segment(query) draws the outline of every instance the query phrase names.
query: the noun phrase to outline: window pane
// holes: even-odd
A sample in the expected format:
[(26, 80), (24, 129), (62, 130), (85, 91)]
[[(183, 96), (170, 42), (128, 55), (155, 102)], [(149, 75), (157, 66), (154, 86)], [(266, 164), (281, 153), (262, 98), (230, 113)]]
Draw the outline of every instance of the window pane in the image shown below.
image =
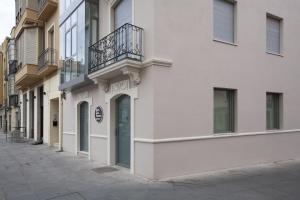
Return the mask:
[(66, 25), (66, 31), (69, 31), (71, 27), (71, 21), (70, 16), (66, 21), (65, 25), (66, 23), (65, 27)]
[(85, 58), (85, 18), (81, 16), (86, 16), (85, 15), (85, 2), (83, 2), (78, 9), (78, 16), (80, 16), (78, 19), (77, 26), (78, 31), (77, 50), (78, 51), (77, 55), (78, 63), (80, 67), (81, 72), (84, 72)]
[(122, 26), (127, 23), (132, 23), (132, 0), (122, 0), (116, 7), (114, 11), (115, 17), (114, 15), (115, 23), (115, 29), (116, 29)]
[(71, 55), (71, 32), (69, 32), (71, 31), (67, 32), (66, 37), (66, 58), (69, 58)]
[(72, 29), (72, 56), (76, 56), (77, 50), (77, 26), (74, 26)]
[(229, 90), (214, 89), (214, 132), (217, 133), (224, 133), (233, 132), (234, 123), (234, 100), (233, 91)]
[(92, 36), (92, 39), (91, 44), (93, 44), (97, 42), (97, 34), (98, 36), (97, 32), (98, 26), (97, 27), (98, 23), (97, 19), (92, 19), (92, 34), (91, 32)]
[(219, 39), (220, 40), (229, 42), (234, 43), (234, 3), (229, 2), (225, 0), (214, 0), (214, 35), (215, 39)]
[(60, 55), (60, 59), (63, 60), (65, 59), (65, 36), (64, 38), (65, 34), (65, 29), (64, 31), (65, 26), (63, 24), (60, 28), (60, 53), (61, 51)]
[(66, 0), (65, 5), (66, 10), (68, 8), (70, 4), (70, 0)]
[(267, 129), (270, 130), (274, 129), (278, 129), (280, 128), (279, 115), (280, 117), (279, 108), (279, 94), (269, 93), (267, 95), (267, 108), (266, 112), (267, 118)]
[(267, 52), (275, 53), (280, 54), (280, 20), (269, 17), (267, 19)]
[(76, 11), (72, 14), (71, 19), (71, 26), (75, 25), (77, 22), (77, 11)]

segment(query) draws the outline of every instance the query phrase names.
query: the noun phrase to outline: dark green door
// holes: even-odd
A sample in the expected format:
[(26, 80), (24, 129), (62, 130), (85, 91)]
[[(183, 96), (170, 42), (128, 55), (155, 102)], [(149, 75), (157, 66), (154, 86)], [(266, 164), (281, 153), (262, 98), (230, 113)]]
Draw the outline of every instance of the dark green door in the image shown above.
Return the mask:
[(86, 102), (84, 102), (80, 104), (80, 151), (87, 152), (88, 152), (89, 148), (88, 139), (88, 103)]
[(130, 166), (130, 97), (126, 95), (121, 95), (116, 101), (116, 152), (116, 156), (117, 164), (121, 166), (129, 168)]

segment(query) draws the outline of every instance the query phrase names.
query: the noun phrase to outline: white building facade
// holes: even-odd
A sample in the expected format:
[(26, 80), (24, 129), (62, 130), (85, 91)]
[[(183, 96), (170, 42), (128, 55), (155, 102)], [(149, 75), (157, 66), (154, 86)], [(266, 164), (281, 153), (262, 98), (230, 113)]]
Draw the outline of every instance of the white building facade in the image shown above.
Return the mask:
[(300, 41), (297, 39), (300, 32), (297, 23), (300, 19), (298, 13), (300, 3), (294, 1), (264, 0), (243, 1), (211, 0), (196, 1), (164, 0), (79, 0), (69, 1), (62, 1), (60, 19), (61, 39), (60, 58), (63, 64), (60, 89), (63, 93), (63, 123), (62, 138), (63, 150), (86, 156), (90, 159), (101, 162), (105, 165), (119, 165), (129, 169), (131, 173), (151, 179), (160, 179), (270, 162), (300, 158), (300, 139), (299, 112), (300, 92), (298, 88), (300, 71), (299, 64)]

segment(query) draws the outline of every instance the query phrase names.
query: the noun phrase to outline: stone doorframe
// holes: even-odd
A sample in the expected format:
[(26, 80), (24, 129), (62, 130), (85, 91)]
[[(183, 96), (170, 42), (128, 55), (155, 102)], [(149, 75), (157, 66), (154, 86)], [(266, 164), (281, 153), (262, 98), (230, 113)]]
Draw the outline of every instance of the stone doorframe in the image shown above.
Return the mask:
[(135, 100), (138, 99), (138, 90), (136, 86), (131, 88), (129, 79), (115, 83), (110, 86), (110, 91), (105, 94), (105, 101), (107, 105), (107, 131), (108, 135), (107, 146), (107, 165), (111, 166), (116, 164), (115, 140), (115, 101), (119, 96), (124, 95), (128, 95), (130, 98), (130, 135), (130, 171), (133, 175), (135, 171), (135, 145), (134, 141), (135, 135)]
[(89, 95), (85, 93), (79, 95), (76, 100), (74, 105), (75, 107), (75, 114), (76, 112), (75, 122), (76, 126), (75, 127), (76, 130), (75, 131), (76, 135), (75, 140), (75, 153), (77, 156), (79, 152), (80, 154), (79, 147), (80, 128), (79, 126), (80, 122), (79, 123), (80, 118), (79, 117), (78, 118), (80, 109), (79, 108), (81, 103), (86, 102), (88, 103), (88, 140), (89, 149), (87, 155), (88, 155), (88, 159), (91, 160), (91, 137), (90, 139), (91, 133), (91, 108), (93, 104), (92, 98), (87, 96)]

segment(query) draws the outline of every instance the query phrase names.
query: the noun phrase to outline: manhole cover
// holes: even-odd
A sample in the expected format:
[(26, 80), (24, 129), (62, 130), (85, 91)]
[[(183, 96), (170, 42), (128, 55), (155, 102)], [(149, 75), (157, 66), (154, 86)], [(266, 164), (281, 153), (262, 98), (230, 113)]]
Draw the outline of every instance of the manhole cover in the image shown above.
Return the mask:
[(92, 169), (92, 171), (93, 171), (100, 174), (109, 173), (113, 172), (118, 171), (118, 169), (111, 167), (103, 167), (99, 168)]
[(85, 200), (85, 198), (80, 195), (80, 194), (76, 192), (77, 193), (71, 193), (63, 195), (62, 195), (48, 199), (49, 200)]

